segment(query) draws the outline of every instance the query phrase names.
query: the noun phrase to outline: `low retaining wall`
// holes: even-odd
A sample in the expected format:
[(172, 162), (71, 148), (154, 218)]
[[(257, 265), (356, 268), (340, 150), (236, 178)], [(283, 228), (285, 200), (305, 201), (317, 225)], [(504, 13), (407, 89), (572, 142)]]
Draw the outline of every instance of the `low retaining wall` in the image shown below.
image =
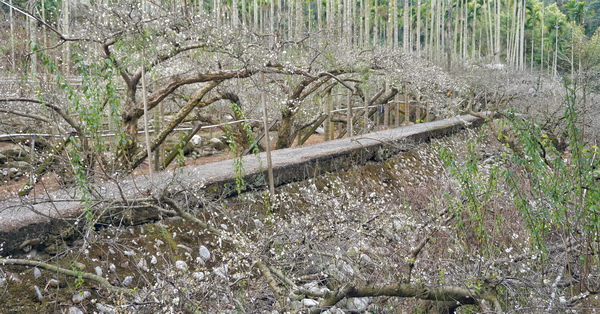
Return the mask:
[[(373, 161), (384, 160), (399, 152), (409, 150), (411, 146), (470, 127), (478, 126), (483, 123), (483, 119), (470, 115), (466, 115), (449, 119), (413, 125), (310, 145), (272, 151), (272, 161), (275, 184), (280, 185), (317, 176), (324, 173), (336, 171)], [(100, 182), (95, 185), (95, 191), (100, 199), (117, 201), (97, 205), (105, 208), (111, 214), (100, 220), (104, 223), (138, 224), (154, 220), (159, 216), (157, 210), (151, 207), (146, 207), (116, 206), (114, 204), (126, 205), (127, 200), (144, 198), (148, 192), (159, 193), (166, 191), (170, 193), (185, 191), (210, 194), (217, 196), (227, 197), (235, 194), (235, 167), (230, 159), (206, 164), (188, 166), (155, 174), (151, 182), (147, 176), (124, 178), (118, 182)], [(77, 216), (81, 211), (83, 206), (76, 201), (80, 196), (76, 189), (50, 192), (43, 196), (37, 195), (0, 201), (0, 255), (6, 255), (29, 246), (38, 246), (46, 248), (59, 237), (63, 242), (65, 235), (56, 230), (57, 226), (68, 225), (74, 220), (67, 218)], [(258, 156), (244, 156), (243, 161), (247, 189), (264, 189), (266, 181), (266, 154), (262, 153)]]

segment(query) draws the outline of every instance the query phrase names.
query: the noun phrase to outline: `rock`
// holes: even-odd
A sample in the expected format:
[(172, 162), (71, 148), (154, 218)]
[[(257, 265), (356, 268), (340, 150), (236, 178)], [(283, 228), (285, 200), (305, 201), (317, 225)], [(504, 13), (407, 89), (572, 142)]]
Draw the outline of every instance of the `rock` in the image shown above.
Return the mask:
[(199, 135), (195, 134), (190, 140), (191, 143), (195, 146), (200, 146), (202, 144), (203, 140), (203, 138)]
[(208, 248), (203, 245), (201, 245), (199, 249), (199, 252), (200, 256), (204, 261), (208, 261), (210, 259), (211, 255), (210, 250), (209, 252)]
[(35, 293), (36, 291), (37, 299), (40, 301), (42, 301), (43, 297), (42, 293), (40, 289), (37, 285), (34, 285)]
[(36, 279), (40, 278), (41, 276), (41, 272), (39, 268), (35, 267), (34, 266), (33, 272), (35, 280)]
[(142, 257), (138, 263), (137, 266), (138, 268), (144, 270), (144, 271), (148, 271), (149, 270), (145, 258)]
[(8, 160), (6, 155), (0, 153), (0, 164), (3, 164), (7, 162), (7, 160)]
[(352, 312), (362, 312), (366, 310), (369, 305), (370, 301), (370, 298), (350, 298), (346, 303), (347, 309), (352, 310)]
[(68, 311), (68, 314), (84, 314), (79, 308), (75, 307), (70, 307)]
[(214, 269), (213, 272), (217, 275), (224, 278), (227, 278), (228, 273), (228, 269), (227, 265), (225, 265)]
[(117, 313), (115, 309), (111, 306), (103, 303), (98, 303), (97, 302), (96, 307), (99, 312), (99, 313), (106, 314), (112, 314)]
[(182, 271), (186, 271), (188, 268), (187, 262), (179, 260), (177, 262), (176, 260), (175, 267), (178, 269)]
[(226, 146), (222, 141), (217, 138), (211, 138), (209, 141), (209, 142), (208, 146), (217, 150), (223, 150)]
[(96, 266), (95, 269), (95, 271), (96, 275), (101, 276), (102, 276), (103, 272), (101, 267), (100, 266)]
[(127, 256), (134, 256), (137, 254), (133, 251), (131, 250), (129, 251), (124, 251), (123, 254)]
[(301, 302), (299, 301), (292, 301), (290, 304), (293, 313), (297, 313), (303, 306)]
[(122, 284), (124, 286), (128, 286), (132, 284), (134, 278), (132, 277), (134, 276), (126, 276), (123, 281)]
[(304, 299), (301, 301), (303, 306), (309, 308), (318, 306), (319, 304), (316, 300), (306, 298), (308, 299)]
[(47, 286), (49, 287), (53, 287), (56, 288), (60, 286), (60, 282), (56, 279), (51, 279), (47, 282)]
[(158, 263), (156, 262), (158, 262), (156, 257), (153, 255), (152, 257), (151, 255), (151, 259), (150, 263), (154, 265)]
[(8, 271), (5, 272), (6, 279), (14, 282), (21, 283), (22, 281), (16, 274)]
[(16, 168), (12, 167), (7, 169), (7, 176), (12, 179), (14, 179), (18, 178), (22, 176), (22, 173)]
[(113, 273), (117, 272), (116, 271), (116, 267), (115, 264), (111, 263), (110, 265), (109, 263), (109, 270)]
[(313, 281), (303, 285), (304, 289), (315, 295), (321, 295), (326, 293), (330, 290), (328, 288), (321, 285), (319, 285), (319, 283), (315, 281)]
[(201, 281), (205, 278), (205, 274), (202, 272), (194, 272), (192, 275), (194, 278), (200, 281)]
[(374, 263), (372, 259), (367, 255), (363, 253), (360, 256), (360, 260), (365, 263), (370, 264)]
[(82, 291), (84, 292), (74, 294), (72, 298), (73, 303), (78, 304), (90, 297), (91, 297), (91, 293), (88, 291)]

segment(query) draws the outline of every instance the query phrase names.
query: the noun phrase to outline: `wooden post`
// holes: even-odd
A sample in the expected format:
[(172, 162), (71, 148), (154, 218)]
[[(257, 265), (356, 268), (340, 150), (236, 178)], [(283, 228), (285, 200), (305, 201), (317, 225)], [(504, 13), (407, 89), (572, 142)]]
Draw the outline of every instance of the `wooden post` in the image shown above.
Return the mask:
[(400, 103), (398, 100), (397, 94), (395, 97), (394, 95), (394, 127), (399, 127), (400, 123)]
[[(148, 116), (149, 112), (148, 109), (147, 94), (145, 72), (145, 65), (142, 65), (141, 79), (142, 85), (144, 118), (144, 128), (145, 140), (148, 162), (148, 166), (150, 182), (153, 182), (153, 170), (152, 154), (150, 144), (150, 138), (148, 124)], [(142, 59), (144, 63), (145, 61), (144, 50), (142, 50)]]
[(366, 93), (365, 91), (364, 104), (364, 113), (363, 117), (364, 119), (363, 123), (364, 125), (363, 130), (363, 134), (365, 134), (369, 132), (369, 103), (368, 98)]
[(384, 115), (383, 120), (384, 128), (387, 129), (388, 129), (390, 124), (389, 120), (390, 114), (390, 107), (389, 102), (385, 104), (384, 103), (383, 112)]
[(35, 135), (31, 137), (31, 144), (29, 160), (30, 166), (30, 178), (29, 183), (30, 185), (34, 185), (35, 184), (34, 180), (35, 176), (34, 172), (35, 156), (35, 143), (36, 137)]
[(326, 112), (327, 116), (324, 123), (324, 140), (327, 141), (333, 139), (333, 129), (331, 120), (332, 108), (332, 90), (330, 89), (326, 97), (325, 101), (325, 105), (326, 109), (324, 111)]
[(407, 125), (409, 125), (410, 121), (410, 110), (408, 93), (405, 92), (404, 96), (405, 96), (404, 106), (405, 116), (404, 124)]
[[(162, 109), (162, 102), (160, 102), (154, 111), (154, 126), (155, 134), (159, 133), (161, 129), (161, 123), (163, 114)], [(160, 166), (161, 152), (162, 145), (160, 145), (155, 148), (154, 153), (154, 159), (153, 157), (154, 164), (153, 166), (155, 171), (159, 171), (160, 170)]]
[(269, 185), (270, 197), (274, 197), (274, 179), (272, 166), (270, 140), (268, 119), (266, 101), (265, 93), (264, 88), (265, 83), (264, 82), (264, 74), (262, 71), (260, 76), (261, 92), (261, 103), (263, 111), (263, 122), (265, 133), (265, 137), (266, 143), (265, 145), (267, 161), (267, 166)]
[(348, 105), (347, 112), (347, 136), (349, 137), (353, 136), (353, 126), (352, 119), (353, 121), (352, 102), (352, 95), (353, 95), (352, 91), (348, 89), (347, 98), (347, 107)]

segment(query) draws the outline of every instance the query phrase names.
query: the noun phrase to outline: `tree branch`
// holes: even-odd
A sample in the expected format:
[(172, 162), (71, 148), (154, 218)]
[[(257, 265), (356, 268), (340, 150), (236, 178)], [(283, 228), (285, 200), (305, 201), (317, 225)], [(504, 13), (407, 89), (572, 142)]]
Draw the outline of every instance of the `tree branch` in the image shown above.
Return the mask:
[(338, 290), (327, 293), (318, 308), (313, 309), (310, 313), (320, 313), (333, 306), (345, 298), (368, 297), (384, 296), (412, 298), (435, 301), (448, 301), (460, 303), (461, 305), (472, 304), (477, 304), (479, 299), (483, 299), (492, 301), (495, 300), (495, 295), (476, 292), (464, 288), (453, 286), (440, 286), (433, 289), (423, 285), (403, 283), (404, 284), (398, 284), (383, 286), (361, 286), (359, 287), (348, 285)]
[(68, 115), (68, 113), (58, 106), (42, 101), (36, 99), (22, 98), (3, 98), (5, 99), (0, 99), (0, 101), (9, 102), (28, 102), (40, 104), (45, 106), (53, 110), (59, 115), (72, 127), (76, 130), (78, 134), (84, 134), (79, 124)]
[[(175, 75), (170, 77), (164, 85), (148, 97), (148, 109), (152, 109), (158, 105), (161, 101), (174, 91), (181, 86), (196, 83), (219, 81), (222, 81), (234, 78), (246, 78), (252, 76), (259, 71), (255, 69), (238, 69), (240, 70), (223, 71), (208, 73), (197, 71)], [(143, 112), (138, 117), (143, 116)]]
[(129, 295), (132, 293), (129, 289), (113, 286), (109, 281), (102, 277), (91, 273), (85, 272), (77, 272), (39, 261), (22, 259), (9, 259), (0, 258), (0, 264), (5, 265), (7, 264), (12, 265), (21, 265), (39, 267), (55, 272), (70, 276), (77, 277), (81, 276), (82, 278), (94, 281), (98, 283), (103, 288), (113, 293), (120, 294)]
[(0, 108), (0, 112), (8, 113), (14, 115), (33, 119), (47, 123), (51, 123), (50, 119), (44, 116), (38, 115), (32, 113), (28, 113), (16, 110), (9, 109), (5, 108)]
[[(167, 126), (162, 129), (160, 133), (155, 136), (152, 140), (150, 150), (153, 151), (163, 142), (176, 126), (180, 124), (189, 113), (195, 108), (199, 108), (207, 106), (221, 99), (221, 96), (216, 96), (206, 101), (201, 101), (204, 96), (223, 81), (213, 81), (199, 89), (193, 94), (191, 98), (177, 113)], [(142, 163), (147, 156), (147, 150), (140, 150), (132, 159), (133, 161), (130, 166), (130, 169), (134, 169)]]

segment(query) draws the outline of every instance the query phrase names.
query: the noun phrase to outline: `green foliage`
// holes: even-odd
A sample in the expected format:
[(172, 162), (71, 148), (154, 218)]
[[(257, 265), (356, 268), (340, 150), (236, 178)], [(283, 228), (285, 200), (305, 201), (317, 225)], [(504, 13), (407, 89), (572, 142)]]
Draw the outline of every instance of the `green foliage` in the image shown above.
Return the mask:
[(85, 281), (82, 276), (82, 272), (80, 268), (79, 269), (80, 265), (76, 264), (70, 264), (71, 270), (72, 270), (76, 277), (74, 282), (76, 290), (77, 289), (78, 289), (84, 285)]
[[(244, 179), (244, 175), (245, 173), (242, 158), (243, 146), (236, 141), (236, 136), (231, 125), (227, 124), (225, 128), (228, 145), (234, 157), (233, 161), (236, 184), (236, 192), (239, 194), (246, 189), (246, 183)], [(241, 125), (242, 132), (241, 136), (247, 141), (251, 152), (258, 158), (259, 149), (258, 144), (252, 132), (251, 126), (242, 120)], [(232, 108), (237, 118), (245, 119), (245, 116), (240, 106), (236, 103), (232, 103)]]
[(240, 147), (235, 140), (234, 132), (230, 125), (226, 125), (225, 128), (228, 145), (231, 151), (234, 156), (233, 162), (234, 166), (234, 171), (236, 183), (236, 190), (239, 195), (242, 191), (246, 189), (246, 183), (244, 177), (245, 172), (241, 154)]
[(574, 91), (566, 85), (565, 111), (564, 116), (568, 127), (569, 147), (566, 153), (562, 154), (552, 145), (552, 141), (544, 133), (538, 124), (515, 115), (509, 114), (508, 121), (522, 150), (511, 154), (511, 161), (517, 166), (517, 170), (509, 170), (504, 173), (505, 178), (512, 191), (516, 206), (521, 210), (536, 245), (544, 251), (552, 234), (563, 234), (580, 243), (588, 243), (597, 240), (600, 229), (599, 209), (600, 191), (600, 184), (595, 178), (599, 164), (597, 158), (599, 151), (597, 146), (586, 147), (582, 140), (581, 133), (577, 125), (577, 118), (574, 107), (576, 102)]
[[(114, 77), (115, 73), (114, 62), (110, 59), (101, 59), (96, 62), (88, 63), (75, 47), (72, 59), (82, 79), (81, 88), (75, 88), (68, 82), (61, 72), (59, 67), (46, 52), (36, 44), (33, 51), (38, 55), (42, 65), (54, 76), (60, 88), (66, 95), (70, 103), (66, 109), (72, 117), (78, 117), (73, 120), (76, 133), (71, 135), (71, 144), (67, 150), (68, 158), (76, 185), (81, 189), (81, 201), (84, 206), (85, 217), (89, 222), (93, 222), (92, 198), (90, 191), (91, 186), (90, 177), (93, 171), (95, 161), (99, 159), (99, 155), (106, 151), (107, 146), (100, 134), (107, 116), (114, 121), (115, 125), (120, 126), (120, 118), (118, 113), (120, 109), (119, 97)], [(117, 131), (117, 142), (119, 147), (130, 145), (122, 131)], [(39, 99), (44, 101), (44, 95), (41, 91), (37, 94)]]

